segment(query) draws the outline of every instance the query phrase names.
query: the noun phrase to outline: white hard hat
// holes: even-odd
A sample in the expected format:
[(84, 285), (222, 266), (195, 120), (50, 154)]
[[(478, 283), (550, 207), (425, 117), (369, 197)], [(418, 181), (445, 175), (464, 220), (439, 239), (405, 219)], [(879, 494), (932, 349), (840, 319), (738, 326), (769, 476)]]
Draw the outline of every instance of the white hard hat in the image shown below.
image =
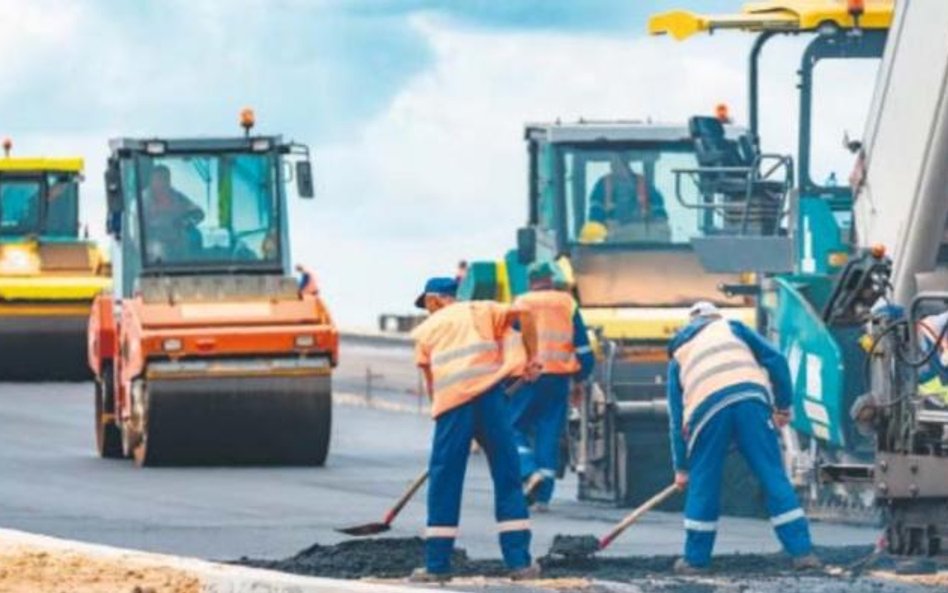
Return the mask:
[(714, 304), (708, 301), (698, 301), (691, 306), (689, 310), (689, 319), (693, 320), (700, 317), (720, 316), (720, 311)]

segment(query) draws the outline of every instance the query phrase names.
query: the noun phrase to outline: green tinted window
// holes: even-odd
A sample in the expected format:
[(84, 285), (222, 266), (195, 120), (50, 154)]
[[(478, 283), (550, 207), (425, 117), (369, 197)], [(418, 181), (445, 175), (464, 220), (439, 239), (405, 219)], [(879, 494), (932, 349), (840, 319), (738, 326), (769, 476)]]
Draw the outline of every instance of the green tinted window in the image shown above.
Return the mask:
[(0, 234), (7, 235), (16, 235), (39, 232), (40, 210), (40, 199), (42, 186), (39, 180), (15, 180), (11, 179), (0, 181)]

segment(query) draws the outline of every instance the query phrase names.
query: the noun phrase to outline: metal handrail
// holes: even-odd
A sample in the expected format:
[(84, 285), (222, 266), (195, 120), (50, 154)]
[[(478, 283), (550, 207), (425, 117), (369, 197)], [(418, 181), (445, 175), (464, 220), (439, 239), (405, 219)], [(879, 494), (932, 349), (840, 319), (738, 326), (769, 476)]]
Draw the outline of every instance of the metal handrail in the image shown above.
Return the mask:
[[(754, 201), (758, 196), (754, 191), (757, 183), (772, 182), (782, 169), (784, 174), (780, 180), (781, 188), (775, 211), (779, 213), (778, 222), (787, 214), (786, 201), (792, 187), (793, 173), (793, 161), (791, 156), (771, 153), (757, 154), (751, 166), (717, 166), (674, 169), (676, 201), (682, 206), (689, 209), (718, 212), (723, 215), (741, 213), (741, 234), (746, 234)], [(713, 195), (723, 195), (716, 191), (707, 192), (703, 189), (702, 176), (731, 174), (736, 178), (743, 177), (745, 188), (745, 195), (742, 203), (729, 204), (713, 200)], [(688, 177), (705, 199), (712, 195), (712, 202), (688, 202), (682, 194), (682, 177)]]

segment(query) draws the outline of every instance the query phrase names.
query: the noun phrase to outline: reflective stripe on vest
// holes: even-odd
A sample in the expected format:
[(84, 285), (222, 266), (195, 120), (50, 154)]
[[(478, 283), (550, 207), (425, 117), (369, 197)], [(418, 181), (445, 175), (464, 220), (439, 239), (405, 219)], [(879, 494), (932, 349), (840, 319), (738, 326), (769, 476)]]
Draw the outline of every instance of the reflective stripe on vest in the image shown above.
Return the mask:
[(577, 372), (580, 367), (573, 342), (574, 336), (573, 317), (576, 306), (571, 296), (563, 291), (549, 290), (530, 291), (517, 299), (516, 305), (524, 308), (532, 313), (537, 327), (538, 347), (538, 359), (544, 366), (543, 372), (551, 374), (571, 374)]
[(454, 303), (438, 311), (414, 330), (413, 335), (430, 355), (430, 365), (433, 392), (432, 415), (436, 417), (479, 396), (507, 375), (503, 353), (503, 341), (496, 336), (495, 322), (498, 318), (497, 307), (506, 310), (505, 305), (483, 301), (471, 301)]
[(491, 375), (495, 374), (502, 366), (499, 360), (481, 364), (476, 364), (466, 369), (436, 377), (433, 384), (436, 395), (437, 397), (438, 392), (443, 391), (463, 381)]
[(702, 329), (690, 340), (675, 351), (674, 356), (680, 367), (679, 377), (684, 391), (684, 421), (686, 426), (696, 409), (713, 394), (731, 386), (742, 383), (751, 383), (759, 385), (770, 395), (771, 389), (769, 378), (766, 372), (757, 362), (750, 348), (732, 332), (729, 322), (725, 320), (717, 320), (710, 323)]

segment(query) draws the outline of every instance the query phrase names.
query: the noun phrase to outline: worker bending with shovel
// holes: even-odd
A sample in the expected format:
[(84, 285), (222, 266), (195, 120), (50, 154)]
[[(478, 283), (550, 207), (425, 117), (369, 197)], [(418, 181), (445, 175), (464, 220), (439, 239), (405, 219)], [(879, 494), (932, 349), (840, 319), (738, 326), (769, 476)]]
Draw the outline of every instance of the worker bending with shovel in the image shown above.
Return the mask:
[(684, 557), (675, 562), (675, 571), (681, 574), (696, 574), (708, 569), (717, 530), (723, 467), (731, 445), (735, 444), (762, 485), (771, 522), (778, 538), (798, 569), (818, 568), (821, 561), (813, 554), (808, 522), (784, 470), (776, 429), (788, 425), (792, 393), (790, 371), (785, 358), (758, 334), (739, 322), (724, 320), (715, 305), (698, 301), (689, 311), (690, 323), (677, 334), (669, 346), (668, 400), (672, 449), (676, 483), (680, 489), (687, 489), (684, 513), (686, 534)]
[[(522, 372), (525, 380), (534, 380), (538, 373), (536, 328), (531, 314), (518, 308), (489, 301), (456, 301), (457, 281), (451, 278), (431, 278), (414, 304), (432, 315), (411, 333), (416, 343), (416, 361), (424, 374), (436, 425), (429, 464), (428, 511), (425, 551), (425, 567), (414, 570), (410, 580), (417, 582), (441, 582), (450, 578), (450, 560), (458, 530), (463, 484), (472, 438), (479, 443), (487, 458), (494, 487), (496, 520), (503, 558), (514, 579), (535, 578), (540, 569), (531, 562), (529, 548), (531, 535), (526, 502), (521, 487), (517, 452), (506, 400), (505, 387), (514, 371)], [(515, 322), (519, 324), (527, 360), (504, 356), (505, 342), (517, 336), (511, 329)]]
[(575, 301), (568, 292), (555, 289), (556, 269), (552, 262), (539, 262), (531, 265), (528, 271), (529, 291), (516, 299), (515, 306), (532, 313), (537, 328), (538, 344), (538, 359), (543, 368), (537, 381), (525, 385), (511, 396), (510, 411), (517, 439), (521, 475), (527, 497), (534, 503), (530, 510), (542, 512), (547, 510), (553, 494), (560, 453), (559, 441), (567, 416), (571, 383), (584, 381), (592, 371), (594, 361), (585, 325)]

